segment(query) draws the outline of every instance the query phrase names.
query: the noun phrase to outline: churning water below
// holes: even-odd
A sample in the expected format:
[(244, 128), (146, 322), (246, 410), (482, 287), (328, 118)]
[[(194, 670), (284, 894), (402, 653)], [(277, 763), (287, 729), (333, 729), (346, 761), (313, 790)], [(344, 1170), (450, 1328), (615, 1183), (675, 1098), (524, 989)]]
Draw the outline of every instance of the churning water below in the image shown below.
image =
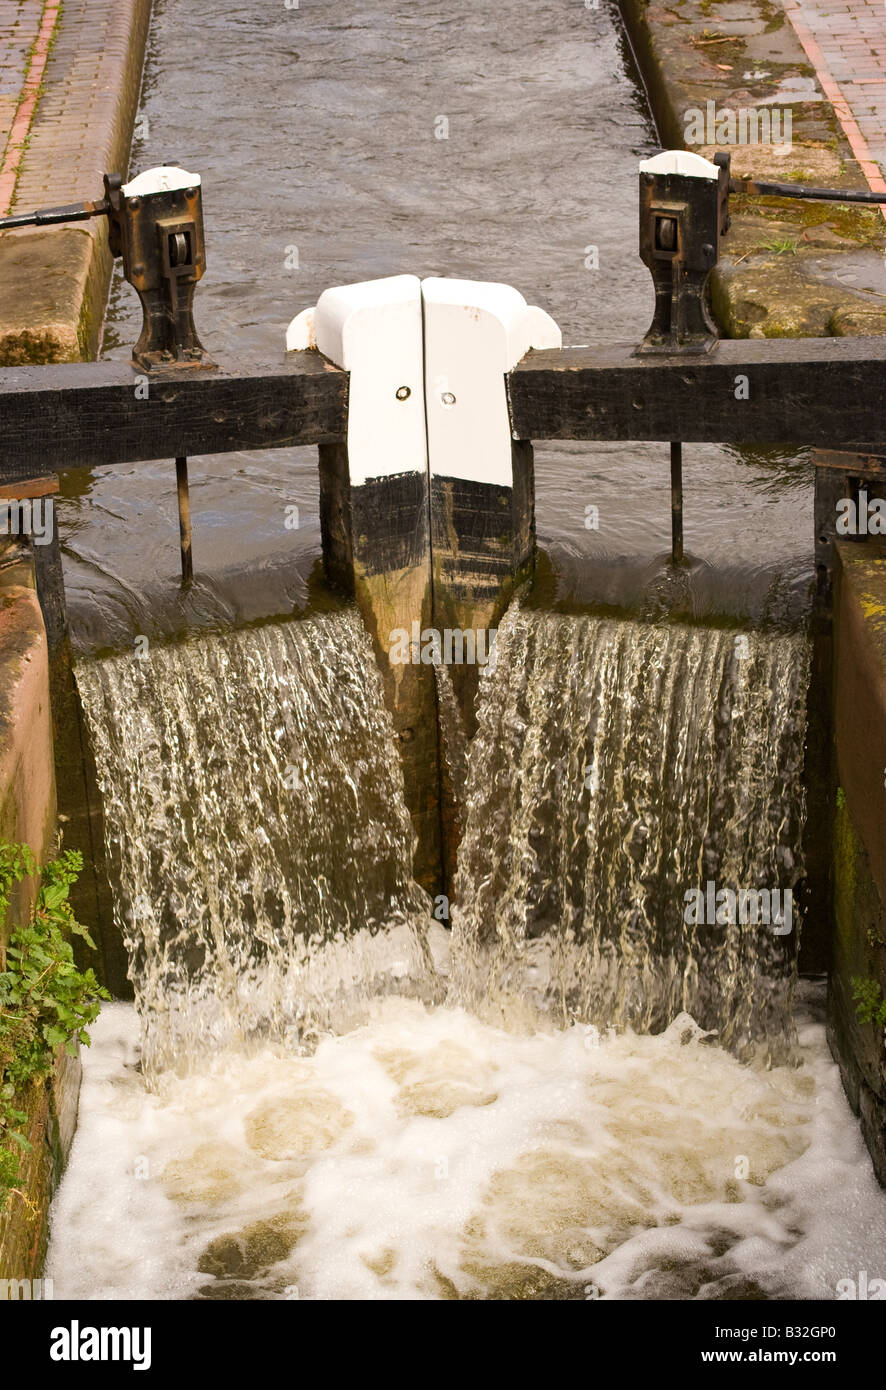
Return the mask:
[(452, 935), (424, 927), (431, 905), (410, 879), (411, 836), (393, 736), (367, 637), (352, 610), (85, 665), (78, 676), (93, 735), (141, 1020), (124, 1004), (105, 1009), (87, 1057), (79, 1134), (54, 1208), (49, 1269), (61, 1297), (371, 1298), (827, 1297), (862, 1268), (875, 1276), (886, 1236), (886, 1206), (827, 1054), (814, 991), (805, 996), (793, 1034), (790, 973), (780, 938), (758, 927), (686, 927), (682, 913), (684, 886), (794, 881), (803, 808), (791, 770), (802, 754), (806, 649), (804, 640), (540, 613), (515, 606), (502, 626), (497, 663), (482, 679), (477, 739), (467, 748), (466, 830)]
[(882, 1271), (886, 1206), (825, 1046), (822, 1024), (800, 1013), (801, 1066), (766, 1069), (744, 1065), (704, 1039), (688, 1018), (678, 1018), (664, 1035), (598, 1037), (583, 1026), (520, 1037), (482, 1023), (465, 1011), (392, 998), (378, 1003), (364, 1026), (325, 1041), (307, 1058), (268, 1045), (253, 1055), (225, 1051), (189, 1077), (166, 1073), (152, 1093), (137, 1069), (139, 1029), (131, 1006), (107, 1006), (86, 1059), (80, 1130), (54, 1209), (49, 1268), (57, 1297), (74, 1298), (641, 1298), (835, 1297), (838, 1279)]

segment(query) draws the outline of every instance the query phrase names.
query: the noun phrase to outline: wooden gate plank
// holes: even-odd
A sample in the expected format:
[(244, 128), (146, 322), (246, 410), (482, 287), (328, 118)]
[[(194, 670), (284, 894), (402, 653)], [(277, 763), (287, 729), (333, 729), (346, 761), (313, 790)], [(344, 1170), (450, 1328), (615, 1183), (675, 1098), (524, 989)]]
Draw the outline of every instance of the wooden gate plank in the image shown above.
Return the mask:
[(804, 444), (867, 450), (886, 437), (886, 340), (871, 338), (723, 340), (707, 355), (679, 357), (634, 356), (634, 345), (531, 351), (507, 378), (514, 438), (537, 440), (659, 441)]
[(284, 363), (272, 366), (230, 362), (217, 371), (200, 370), (159, 377), (138, 376), (128, 363), (92, 363), (20, 367), (0, 369), (0, 487), (71, 467), (91, 467), (185, 456), (340, 441), (346, 436), (348, 376), (314, 351), (290, 353)]

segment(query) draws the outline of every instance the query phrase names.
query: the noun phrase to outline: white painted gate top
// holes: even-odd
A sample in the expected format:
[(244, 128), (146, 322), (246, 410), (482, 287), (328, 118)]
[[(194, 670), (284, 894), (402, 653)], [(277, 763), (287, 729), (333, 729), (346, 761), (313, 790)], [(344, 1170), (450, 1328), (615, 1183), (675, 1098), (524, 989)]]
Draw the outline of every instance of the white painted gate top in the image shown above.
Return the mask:
[(372, 479), (408, 472), (426, 472), (427, 456), (423, 395), (423, 342), (421, 286), (417, 276), (402, 275), (325, 290), (315, 308), (301, 312), (288, 327), (286, 341), (288, 351), (313, 347), (350, 374), (347, 436), (351, 484), (358, 485)]
[(558, 326), (542, 309), (531, 307), (516, 289), (501, 283), (428, 278), (422, 282), (425, 324), (425, 380), (429, 456), (432, 474), (506, 486), (512, 486), (511, 436), (505, 376), (531, 348), (559, 348), (563, 340)]
[(519, 291), (503, 284), (404, 275), (325, 290), (315, 308), (303, 311), (289, 325), (285, 342), (288, 350), (315, 348), (350, 374), (348, 445), (351, 484), (359, 485), (371, 479), (428, 469), (432, 474), (510, 487), (513, 481), (510, 424), (504, 377), (531, 348), (560, 348), (561, 330), (545, 311), (528, 305)]
[(177, 191), (201, 186), (201, 176), (184, 170), (177, 166), (158, 166), (142, 172), (120, 189), (124, 197), (144, 196), (159, 192)]

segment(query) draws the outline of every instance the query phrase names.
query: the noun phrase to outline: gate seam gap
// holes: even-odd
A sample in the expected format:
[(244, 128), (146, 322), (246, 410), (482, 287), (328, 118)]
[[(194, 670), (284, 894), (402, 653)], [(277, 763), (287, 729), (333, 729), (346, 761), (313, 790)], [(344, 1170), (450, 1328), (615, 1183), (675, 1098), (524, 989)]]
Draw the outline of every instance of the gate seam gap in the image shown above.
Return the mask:
[[(434, 562), (431, 451), (428, 414), (427, 365), (427, 324), (423, 283), (420, 281), (422, 326), (422, 396), (426, 445), (427, 524), (428, 530), (429, 588), (431, 603), (431, 621), (433, 626), (436, 620), (435, 566)], [(437, 789), (437, 816), (439, 831), (440, 857), (440, 879), (444, 894), (448, 897), (450, 890), (447, 868), (448, 861), (443, 810), (443, 747), (439, 684), (435, 674), (433, 687), (435, 713), (437, 757), (436, 777)], [(448, 923), (451, 931), (452, 922), (450, 909)]]

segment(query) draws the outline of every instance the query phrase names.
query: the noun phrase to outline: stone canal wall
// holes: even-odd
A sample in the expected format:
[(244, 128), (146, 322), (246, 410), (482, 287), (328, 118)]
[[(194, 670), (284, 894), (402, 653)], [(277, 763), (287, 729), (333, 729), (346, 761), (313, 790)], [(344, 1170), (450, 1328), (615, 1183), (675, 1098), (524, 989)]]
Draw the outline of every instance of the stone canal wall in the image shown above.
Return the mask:
[[(0, 840), (6, 843), (28, 843), (41, 863), (51, 846), (56, 828), (56, 809), (47, 643), (29, 557), (25, 554), (0, 570)], [(23, 921), (32, 904), (34, 885), (22, 885), (10, 908), (13, 921)], [(0, 923), (0, 953), (4, 950), (8, 936), (8, 923)]]
[[(56, 833), (56, 804), (47, 643), (29, 555), (23, 546), (17, 551), (8, 551), (0, 575), (0, 842), (29, 844), (40, 863), (52, 856)], [(70, 1148), (76, 1123), (80, 1063), (61, 1052), (50, 1084), (35, 1083), (17, 1101), (28, 1120), (21, 1126), (32, 1147), (20, 1158), (20, 1179), (0, 1212), (0, 1279), (32, 1279), (40, 1273), (46, 1241), (49, 1202)], [(36, 883), (21, 885), (11, 904), (10, 921), (0, 923), (0, 969), (5, 965), (5, 949), (12, 924), (25, 920), (32, 907)]]
[[(99, 197), (104, 172), (127, 172), (151, 7), (147, 0), (0, 0), (0, 215)], [(47, 643), (29, 551), (3, 538), (0, 551), (0, 838), (7, 843), (28, 843), (41, 863), (51, 856), (57, 829), (52, 714)], [(104, 218), (83, 224), (0, 234), (0, 365), (73, 361), (96, 356), (112, 267)], [(20, 1181), (0, 1213), (0, 1280), (30, 1280), (40, 1275), (46, 1245), (48, 1208), (74, 1136), (79, 1088), (79, 1061), (60, 1055), (50, 1084), (36, 1084), (17, 1101), (28, 1116), (23, 1128), (32, 1146), (20, 1162)], [(33, 898), (21, 891), (12, 904), (9, 921), (0, 925), (0, 967), (10, 927), (27, 915)]]
[(886, 542), (869, 540), (864, 543), (839, 543), (834, 617), (836, 766), (837, 780), (834, 869), (835, 931), (829, 994), (829, 1041), (840, 1066), (849, 1099), (858, 1116), (879, 1177), (886, 1186), (886, 899)]

